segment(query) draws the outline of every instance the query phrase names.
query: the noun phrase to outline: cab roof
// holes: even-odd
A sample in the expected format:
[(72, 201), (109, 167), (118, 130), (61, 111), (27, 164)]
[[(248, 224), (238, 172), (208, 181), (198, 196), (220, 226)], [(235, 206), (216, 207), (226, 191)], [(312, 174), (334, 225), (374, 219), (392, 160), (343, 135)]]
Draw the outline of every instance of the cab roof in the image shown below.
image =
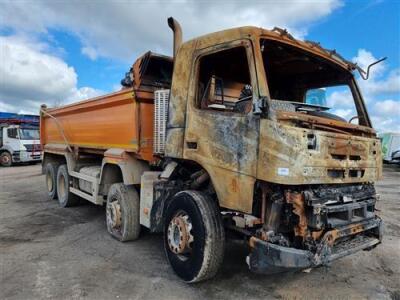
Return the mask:
[(322, 57), (333, 62), (350, 71), (355, 70), (357, 65), (349, 61), (344, 58), (334, 50), (330, 50), (322, 47), (320, 43), (306, 40), (304, 41), (294, 38), (287, 30), (277, 27), (271, 30), (266, 29), (253, 26), (244, 26), (220, 31), (204, 35), (188, 41), (182, 44), (182, 48), (183, 46), (195, 43), (197, 48), (205, 48), (229, 41), (244, 38), (251, 38), (260, 39), (264, 38), (281, 42), (314, 54)]

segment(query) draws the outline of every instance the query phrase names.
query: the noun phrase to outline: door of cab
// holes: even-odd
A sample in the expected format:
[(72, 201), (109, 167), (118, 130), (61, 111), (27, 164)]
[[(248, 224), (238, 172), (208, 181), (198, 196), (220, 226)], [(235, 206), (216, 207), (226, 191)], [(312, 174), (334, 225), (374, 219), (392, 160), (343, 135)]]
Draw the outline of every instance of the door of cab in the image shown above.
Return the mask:
[(257, 82), (251, 43), (247, 39), (226, 44), (198, 50), (192, 72), (188, 103), (184, 147), (184, 158), (195, 161), (207, 170), (210, 176), (217, 194), (220, 206), (251, 213), (257, 162), (257, 153), (259, 137), (259, 118), (252, 113), (252, 100), (257, 94)]

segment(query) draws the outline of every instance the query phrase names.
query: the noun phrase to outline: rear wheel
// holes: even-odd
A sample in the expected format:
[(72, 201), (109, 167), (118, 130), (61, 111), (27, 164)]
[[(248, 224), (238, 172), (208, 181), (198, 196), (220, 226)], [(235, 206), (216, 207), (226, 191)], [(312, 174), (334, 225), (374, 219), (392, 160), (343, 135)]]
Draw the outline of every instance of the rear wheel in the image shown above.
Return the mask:
[(10, 153), (6, 151), (5, 151), (0, 154), (0, 162), (1, 166), (6, 167), (10, 167), (12, 164), (12, 157)]
[(106, 214), (107, 230), (113, 237), (122, 242), (131, 240), (135, 240), (139, 238), (140, 230), (140, 202), (138, 193), (133, 186), (128, 186), (121, 183), (115, 183), (110, 188), (107, 199)]
[(78, 196), (70, 192), (69, 188), (70, 186), (70, 180), (67, 168), (67, 165), (63, 165), (59, 166), (57, 173), (57, 187), (56, 185), (58, 199), (60, 206), (65, 207), (70, 207), (78, 204), (79, 200)]
[(58, 167), (59, 165), (55, 163), (47, 163), (45, 169), (45, 178), (48, 196), (49, 199), (52, 200), (57, 198), (57, 175)]
[(213, 201), (208, 197), (202, 193), (195, 191), (184, 191), (175, 195), (168, 206), (166, 212), (164, 228), (164, 246), (167, 258), (170, 264), (177, 275), (186, 282), (192, 283), (202, 281), (214, 277), (222, 263), (224, 253), (225, 235), (219, 210)]

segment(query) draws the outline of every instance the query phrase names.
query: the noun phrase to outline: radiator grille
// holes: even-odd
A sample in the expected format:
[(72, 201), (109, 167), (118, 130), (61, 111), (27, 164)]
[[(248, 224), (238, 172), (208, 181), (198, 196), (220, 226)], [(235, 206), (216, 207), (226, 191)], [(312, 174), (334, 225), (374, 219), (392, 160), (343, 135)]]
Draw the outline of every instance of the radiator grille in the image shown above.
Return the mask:
[(155, 101), (154, 102), (155, 107), (154, 112), (154, 131), (153, 152), (156, 154), (163, 154), (165, 150), (166, 128), (167, 119), (168, 111), (168, 106), (169, 94), (170, 90), (158, 90), (154, 92)]

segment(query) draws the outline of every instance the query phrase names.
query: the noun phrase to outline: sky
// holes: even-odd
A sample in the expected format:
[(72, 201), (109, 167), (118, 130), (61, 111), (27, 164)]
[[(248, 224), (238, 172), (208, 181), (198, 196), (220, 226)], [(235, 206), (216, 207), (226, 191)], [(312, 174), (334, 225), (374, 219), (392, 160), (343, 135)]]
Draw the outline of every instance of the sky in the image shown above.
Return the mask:
[[(400, 132), (400, 0), (346, 1), (342, 0), (274, 1), (188, 1), (80, 1), (24, 1), (18, 0), (10, 1), (0, 0), (0, 111), (23, 113), (38, 113), (39, 106), (44, 103), (50, 106), (66, 104), (118, 90), (120, 81), (137, 57), (149, 50), (168, 55), (172, 53), (172, 34), (167, 25), (167, 17), (172, 16), (182, 24), (184, 41), (203, 34), (233, 27), (252, 25), (270, 29), (276, 26), (286, 28), (297, 38), (316, 41), (326, 48), (335, 49), (343, 56), (364, 68), (377, 59), (387, 56), (387, 60), (372, 69), (369, 80), (365, 81), (356, 75), (374, 126), (379, 131)], [(353, 113), (349, 92), (345, 90), (337, 90), (328, 94), (328, 104), (335, 107), (335, 112), (348, 119)]]

